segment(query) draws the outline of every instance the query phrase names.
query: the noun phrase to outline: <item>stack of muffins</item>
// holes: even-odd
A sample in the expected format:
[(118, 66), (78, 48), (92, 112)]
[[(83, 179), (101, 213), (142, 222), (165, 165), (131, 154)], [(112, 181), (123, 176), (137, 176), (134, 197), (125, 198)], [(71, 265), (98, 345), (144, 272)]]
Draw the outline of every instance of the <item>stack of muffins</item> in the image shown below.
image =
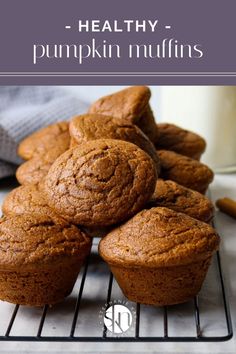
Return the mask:
[(71, 291), (81, 267), (90, 250), (93, 236), (100, 236), (99, 253), (109, 266), (126, 297), (132, 301), (160, 306), (176, 304), (187, 301), (199, 292), (213, 254), (219, 247), (219, 237), (210, 224), (214, 211), (213, 205), (204, 194), (213, 179), (213, 172), (199, 160), (206, 147), (205, 141), (198, 135), (170, 124), (156, 124), (149, 102), (151, 93), (148, 87), (132, 87), (102, 98), (90, 106), (89, 113), (72, 118), (69, 122), (60, 122), (42, 129), (22, 141), (17, 152), (25, 161), (17, 170), (16, 177), (21, 185), (7, 196), (2, 207), (3, 215), (0, 221), (0, 299), (24, 305), (39, 306), (61, 302)]

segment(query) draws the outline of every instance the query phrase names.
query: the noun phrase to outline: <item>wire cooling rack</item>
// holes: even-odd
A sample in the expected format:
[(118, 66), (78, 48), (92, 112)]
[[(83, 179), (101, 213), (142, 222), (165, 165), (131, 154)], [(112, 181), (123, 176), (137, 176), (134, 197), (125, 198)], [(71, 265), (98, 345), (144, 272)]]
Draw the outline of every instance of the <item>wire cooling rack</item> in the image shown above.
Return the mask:
[(112, 334), (105, 326), (101, 315), (103, 310), (107, 308), (112, 300), (126, 301), (107, 266), (99, 257), (97, 253), (97, 242), (94, 242), (91, 253), (80, 275), (72, 293), (63, 303), (50, 307), (46, 305), (42, 308), (32, 308), (0, 302), (0, 341), (36, 341), (87, 342), (208, 342), (226, 341), (230, 339), (233, 334), (229, 307), (223, 279), (220, 254), (216, 254), (214, 258), (203, 287), (199, 295), (186, 304), (160, 308), (131, 303), (129, 303), (133, 310), (133, 327), (121, 336)]

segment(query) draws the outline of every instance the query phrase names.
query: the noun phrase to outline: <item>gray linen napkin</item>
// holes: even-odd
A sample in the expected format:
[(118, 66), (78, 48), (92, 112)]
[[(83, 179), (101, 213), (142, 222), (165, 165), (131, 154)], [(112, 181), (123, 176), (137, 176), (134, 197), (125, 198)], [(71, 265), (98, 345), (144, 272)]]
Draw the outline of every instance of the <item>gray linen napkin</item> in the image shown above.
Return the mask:
[(19, 143), (23, 138), (44, 126), (52, 123), (58, 121), (70, 119), (73, 115), (85, 113), (88, 108), (88, 104), (67, 92), (63, 87), (45, 86), (0, 86), (0, 178), (6, 177), (14, 174), (17, 165), (23, 161), (17, 156), (17, 147)]

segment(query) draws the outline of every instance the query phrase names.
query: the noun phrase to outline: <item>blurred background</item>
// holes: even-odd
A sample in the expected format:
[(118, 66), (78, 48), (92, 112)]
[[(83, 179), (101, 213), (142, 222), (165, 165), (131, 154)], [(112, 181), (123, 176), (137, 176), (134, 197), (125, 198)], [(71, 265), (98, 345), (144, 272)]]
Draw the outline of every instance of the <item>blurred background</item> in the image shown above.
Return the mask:
[[(150, 86), (152, 92), (151, 105), (157, 122), (169, 122), (202, 135), (207, 140), (207, 149), (203, 156), (202, 161), (209, 165), (216, 172), (236, 172), (236, 86)], [(0, 86), (0, 178), (14, 174), (15, 166), (21, 162), (16, 153), (19, 142), (26, 136), (46, 125), (62, 120), (69, 119), (75, 115), (86, 113), (90, 104), (99, 98), (125, 88), (125, 86)]]
[[(150, 86), (152, 92), (151, 105), (157, 122), (161, 121), (173, 123), (182, 127), (200, 134), (207, 140), (207, 148), (201, 160), (211, 166), (217, 172), (232, 172), (236, 171), (236, 86)], [(64, 87), (70, 92), (90, 103), (102, 96), (120, 90), (126, 86), (81, 86), (79, 87)]]

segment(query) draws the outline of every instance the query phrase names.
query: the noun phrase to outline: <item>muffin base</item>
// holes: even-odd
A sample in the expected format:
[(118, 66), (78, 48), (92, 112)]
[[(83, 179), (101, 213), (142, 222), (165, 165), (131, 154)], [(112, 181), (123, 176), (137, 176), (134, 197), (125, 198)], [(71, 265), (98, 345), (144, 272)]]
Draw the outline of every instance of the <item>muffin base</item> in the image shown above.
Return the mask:
[(20, 305), (35, 306), (51, 305), (63, 301), (63, 299), (71, 293), (79, 272), (82, 265), (82, 261), (81, 263), (72, 264), (68, 266), (64, 265), (46, 270), (41, 270), (34, 272), (30, 272), (0, 271), (0, 298), (1, 300)]
[(186, 302), (195, 296), (200, 290), (210, 264), (211, 256), (203, 261), (182, 266), (155, 268), (126, 268), (118, 266), (110, 265), (110, 268), (125, 296), (131, 301), (149, 305), (164, 306), (177, 304)]

